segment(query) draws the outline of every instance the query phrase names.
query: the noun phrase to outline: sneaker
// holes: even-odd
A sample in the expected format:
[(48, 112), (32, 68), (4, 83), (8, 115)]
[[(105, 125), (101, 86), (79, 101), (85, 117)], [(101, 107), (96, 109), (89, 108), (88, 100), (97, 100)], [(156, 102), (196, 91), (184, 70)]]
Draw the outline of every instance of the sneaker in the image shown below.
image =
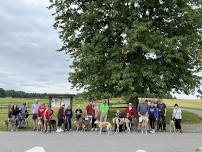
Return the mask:
[(60, 132), (60, 129), (57, 129), (56, 132)]
[(60, 132), (64, 132), (65, 131), (61, 128), (60, 127)]

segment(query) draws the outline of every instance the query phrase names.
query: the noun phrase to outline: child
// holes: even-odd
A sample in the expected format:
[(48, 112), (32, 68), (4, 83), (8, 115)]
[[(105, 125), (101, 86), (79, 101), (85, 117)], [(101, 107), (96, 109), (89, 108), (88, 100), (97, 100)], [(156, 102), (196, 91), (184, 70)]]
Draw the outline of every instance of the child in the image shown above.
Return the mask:
[(182, 112), (181, 108), (179, 108), (178, 104), (175, 104), (174, 107), (172, 117), (175, 123), (175, 125), (176, 131), (182, 133), (181, 128), (181, 122), (182, 116)]

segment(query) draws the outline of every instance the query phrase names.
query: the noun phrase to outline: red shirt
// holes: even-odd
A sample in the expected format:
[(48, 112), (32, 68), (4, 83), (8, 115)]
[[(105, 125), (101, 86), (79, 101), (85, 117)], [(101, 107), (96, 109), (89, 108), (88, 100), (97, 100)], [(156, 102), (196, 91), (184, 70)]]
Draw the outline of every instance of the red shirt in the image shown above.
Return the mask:
[(125, 110), (125, 112), (128, 118), (136, 118), (137, 116), (137, 111), (133, 108), (132, 107), (130, 110), (128, 106)]
[(45, 116), (44, 115), (44, 113), (46, 109), (45, 107), (40, 107), (38, 112), (38, 116), (41, 117)]
[(44, 117), (50, 119), (52, 118), (53, 114), (53, 110), (51, 109), (46, 109), (44, 113)]
[(62, 107), (61, 106), (58, 112), (58, 119), (64, 119), (64, 108)]
[(87, 105), (86, 107), (87, 115), (88, 115), (92, 116), (94, 112), (92, 111), (94, 111), (92, 105)]

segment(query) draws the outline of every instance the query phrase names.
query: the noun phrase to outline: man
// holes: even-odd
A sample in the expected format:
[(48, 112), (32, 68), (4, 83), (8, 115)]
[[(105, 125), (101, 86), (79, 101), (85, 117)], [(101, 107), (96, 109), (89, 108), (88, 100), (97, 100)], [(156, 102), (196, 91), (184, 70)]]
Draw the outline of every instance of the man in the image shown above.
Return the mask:
[(148, 112), (149, 108), (147, 102), (143, 99), (141, 99), (140, 103), (138, 105), (138, 109), (139, 121), (138, 128), (140, 129), (141, 128), (141, 124), (144, 118), (145, 119), (146, 119), (147, 124), (148, 122)]
[(32, 115), (33, 123), (33, 131), (36, 131), (37, 127), (37, 123), (38, 113), (40, 105), (39, 104), (39, 100), (37, 99), (35, 99), (35, 102), (32, 106), (32, 111), (33, 117)]
[[(157, 125), (157, 130), (159, 130), (161, 126), (159, 125), (164, 125), (162, 126), (164, 131), (166, 130), (166, 118), (165, 120), (166, 116), (167, 108), (166, 109), (166, 104), (161, 101), (163, 100), (159, 100), (157, 105), (158, 113), (158, 119), (157, 123), (158, 127)], [(162, 124), (160, 124), (160, 120), (162, 120)]]
[(101, 109), (99, 109), (100, 113), (100, 121), (102, 122), (106, 122), (107, 121), (107, 117), (109, 109), (109, 107), (106, 100), (104, 100), (104, 101), (102, 104), (101, 103), (99, 108)]
[(61, 132), (65, 131), (62, 129), (62, 125), (64, 122), (64, 112), (65, 104), (62, 104), (58, 111), (58, 116), (57, 114), (58, 120), (58, 127), (56, 131), (57, 132)]

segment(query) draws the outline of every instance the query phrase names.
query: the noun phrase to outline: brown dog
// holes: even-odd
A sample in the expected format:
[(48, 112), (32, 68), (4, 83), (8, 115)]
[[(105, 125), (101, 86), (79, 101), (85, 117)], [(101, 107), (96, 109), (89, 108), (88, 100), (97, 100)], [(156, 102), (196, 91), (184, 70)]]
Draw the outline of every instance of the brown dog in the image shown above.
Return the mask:
[(107, 128), (107, 131), (108, 135), (111, 133), (112, 127), (111, 123), (107, 122), (105, 122), (95, 121), (95, 124), (98, 124), (100, 130), (100, 134), (102, 134), (102, 132), (103, 128)]

